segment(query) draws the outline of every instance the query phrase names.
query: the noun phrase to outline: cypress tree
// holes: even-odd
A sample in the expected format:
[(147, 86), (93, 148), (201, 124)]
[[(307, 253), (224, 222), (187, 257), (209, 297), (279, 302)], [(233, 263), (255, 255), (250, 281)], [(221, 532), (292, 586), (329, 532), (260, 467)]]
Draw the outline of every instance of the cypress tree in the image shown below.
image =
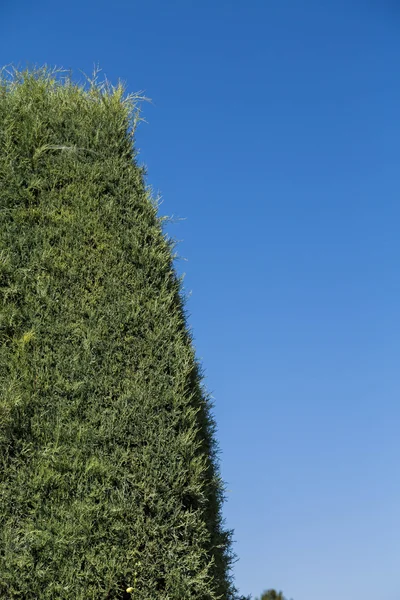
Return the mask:
[(187, 323), (180, 281), (173, 266), (173, 250), (146, 184), (144, 169), (138, 166), (134, 144), (135, 98), (125, 95), (123, 87), (93, 82), (82, 86), (54, 71), (44, 69), (4, 75), (0, 82), (0, 577), (0, 598), (14, 599), (67, 600), (132, 598), (136, 600), (231, 599), (235, 594), (230, 574), (232, 560), (231, 533), (225, 530), (221, 515), (223, 488), (219, 472), (214, 420)]

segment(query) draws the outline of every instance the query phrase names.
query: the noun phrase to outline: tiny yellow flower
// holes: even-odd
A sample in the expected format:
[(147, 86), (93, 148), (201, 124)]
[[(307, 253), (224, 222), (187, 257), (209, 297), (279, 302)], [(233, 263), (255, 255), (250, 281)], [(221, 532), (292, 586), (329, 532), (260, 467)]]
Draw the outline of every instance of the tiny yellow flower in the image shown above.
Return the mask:
[(133, 593), (134, 589), (135, 588), (129, 587), (126, 589), (127, 594), (128, 593)]
[(23, 346), (29, 343), (35, 336), (35, 332), (32, 330), (30, 330), (23, 334), (22, 338), (20, 340)]

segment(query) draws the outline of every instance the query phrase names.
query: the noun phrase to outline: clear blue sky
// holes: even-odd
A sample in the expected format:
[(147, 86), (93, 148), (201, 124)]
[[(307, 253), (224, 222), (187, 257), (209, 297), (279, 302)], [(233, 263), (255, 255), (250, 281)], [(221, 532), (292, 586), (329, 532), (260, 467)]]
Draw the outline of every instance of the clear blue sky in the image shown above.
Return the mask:
[(179, 270), (186, 272), (186, 291), (193, 291), (188, 306), (198, 354), (205, 368), (208, 387), (215, 398), (223, 476), (229, 490), (225, 513), (229, 527), (235, 528), (236, 582), (243, 594), (259, 595), (265, 587), (276, 587), (295, 600), (400, 600), (400, 417), (399, 388), (400, 324), (400, 180), (400, 5), (394, 0), (229, 0), (119, 0), (21, 1), (1, 0), (0, 62), (50, 64), (90, 72), (97, 62), (111, 81), (126, 80), (129, 91), (143, 90), (154, 102), (143, 107), (146, 120), (138, 132), (139, 157), (148, 166), (148, 183), (163, 194), (162, 213), (186, 218), (169, 229), (181, 242)]

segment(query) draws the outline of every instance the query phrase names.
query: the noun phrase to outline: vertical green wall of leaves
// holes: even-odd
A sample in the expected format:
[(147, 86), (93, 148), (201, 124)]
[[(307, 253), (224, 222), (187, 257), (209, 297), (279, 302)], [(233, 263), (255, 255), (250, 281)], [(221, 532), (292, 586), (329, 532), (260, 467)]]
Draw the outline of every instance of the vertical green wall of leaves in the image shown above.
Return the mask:
[(231, 533), (224, 528), (221, 516), (223, 493), (216, 454), (215, 427), (185, 317), (180, 285), (173, 264), (173, 248), (164, 233), (156, 207), (146, 188), (143, 171), (136, 163), (133, 141), (136, 107), (134, 97), (125, 96), (123, 88), (93, 83), (81, 86), (59, 73), (45, 69), (2, 76), (0, 88), (0, 597), (9, 599), (71, 600), (132, 598), (143, 600), (230, 599), (235, 594), (229, 570), (232, 560)]

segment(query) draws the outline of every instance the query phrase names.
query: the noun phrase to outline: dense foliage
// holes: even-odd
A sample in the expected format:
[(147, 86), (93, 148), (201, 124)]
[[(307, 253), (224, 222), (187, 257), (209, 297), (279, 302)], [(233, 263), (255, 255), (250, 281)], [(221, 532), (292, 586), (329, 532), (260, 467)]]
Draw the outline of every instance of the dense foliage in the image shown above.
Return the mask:
[(123, 89), (92, 83), (82, 87), (48, 70), (3, 76), (0, 88), (0, 597), (9, 599), (72, 600), (134, 598), (139, 600), (228, 599), (235, 595), (228, 570), (232, 561), (230, 532), (225, 531), (221, 518), (223, 489), (218, 470), (214, 424), (186, 322), (179, 281), (174, 270), (172, 246), (163, 232), (162, 222), (146, 188), (143, 170), (137, 166), (133, 144), (135, 100), (124, 96)]
[(270, 589), (262, 593), (260, 600), (286, 600), (284, 597), (282, 591), (278, 592), (274, 589)]

